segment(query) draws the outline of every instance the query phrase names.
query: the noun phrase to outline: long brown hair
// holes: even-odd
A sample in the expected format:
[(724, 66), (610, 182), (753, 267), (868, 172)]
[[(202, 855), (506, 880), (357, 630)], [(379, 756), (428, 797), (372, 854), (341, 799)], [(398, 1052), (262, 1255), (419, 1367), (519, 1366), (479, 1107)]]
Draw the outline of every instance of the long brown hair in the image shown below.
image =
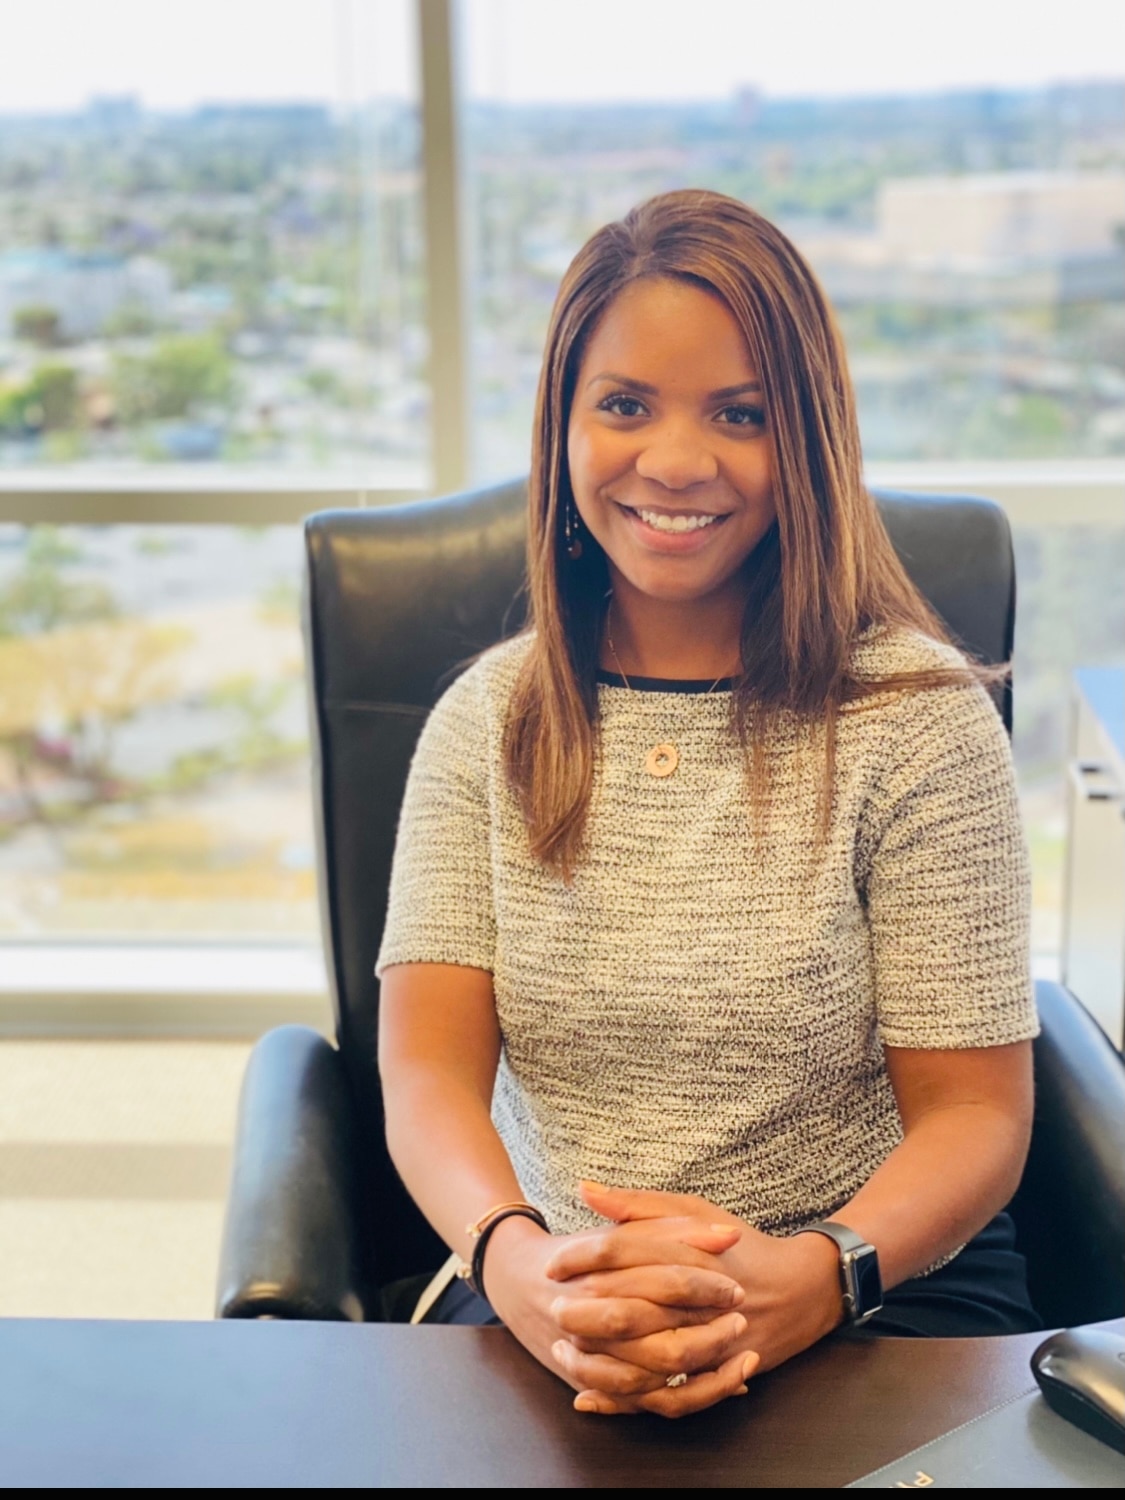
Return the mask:
[(838, 715), (845, 704), (882, 692), (972, 680), (983, 673), (970, 663), (872, 682), (856, 676), (851, 662), (857, 637), (870, 626), (903, 626), (946, 641), (944, 629), (903, 570), (864, 482), (854, 398), (841, 339), (823, 292), (803, 258), (777, 227), (738, 200), (705, 190), (681, 190), (653, 198), (593, 234), (565, 273), (553, 308), (537, 396), (529, 492), (528, 577), (533, 641), (511, 696), (504, 742), (505, 770), (522, 808), (533, 856), (568, 879), (580, 855), (597, 758), (598, 713), (596, 680), (608, 571), (604, 552), (587, 533), (580, 561), (568, 557), (563, 527), (573, 499), (566, 455), (570, 412), (583, 351), (598, 321), (622, 289), (639, 278), (673, 277), (718, 296), (739, 325), (762, 383), (773, 449), (776, 520), (750, 557), (741, 646), (743, 674), (734, 686), (731, 715), (746, 751), (756, 822), (767, 793), (767, 740), (780, 719), (790, 715), (824, 742), (819, 825), (828, 828)]

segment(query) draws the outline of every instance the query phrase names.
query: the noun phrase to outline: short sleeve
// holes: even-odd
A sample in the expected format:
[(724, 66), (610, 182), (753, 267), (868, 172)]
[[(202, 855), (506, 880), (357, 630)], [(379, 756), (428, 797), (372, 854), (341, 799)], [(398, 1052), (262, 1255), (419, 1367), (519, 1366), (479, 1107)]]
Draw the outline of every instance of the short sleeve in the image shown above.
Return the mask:
[(982, 688), (972, 685), (916, 692), (898, 697), (887, 728), (888, 762), (873, 803), (873, 826), (866, 892), (874, 965), (877, 1014), (881, 1041), (892, 1047), (945, 1049), (995, 1046), (1032, 1038), (1038, 1030), (1030, 970), (1030, 875), (1008, 738), (991, 702)]
[(448, 689), (431, 713), (418, 742), (408, 778), (397, 835), (385, 928), (376, 966), (377, 976), (389, 965), (413, 962), (446, 963), (492, 971), (495, 947), (495, 921), (490, 852), (489, 740), (486, 695), (482, 689), (479, 669), (473, 667)]

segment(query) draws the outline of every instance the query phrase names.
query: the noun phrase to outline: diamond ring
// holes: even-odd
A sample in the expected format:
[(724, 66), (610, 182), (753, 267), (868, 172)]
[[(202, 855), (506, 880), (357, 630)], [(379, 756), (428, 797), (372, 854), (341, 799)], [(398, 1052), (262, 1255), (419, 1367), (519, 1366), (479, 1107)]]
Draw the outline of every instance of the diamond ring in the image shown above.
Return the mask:
[(669, 1375), (666, 1380), (666, 1386), (670, 1388), (678, 1388), (686, 1384), (688, 1380), (688, 1375), (684, 1372)]

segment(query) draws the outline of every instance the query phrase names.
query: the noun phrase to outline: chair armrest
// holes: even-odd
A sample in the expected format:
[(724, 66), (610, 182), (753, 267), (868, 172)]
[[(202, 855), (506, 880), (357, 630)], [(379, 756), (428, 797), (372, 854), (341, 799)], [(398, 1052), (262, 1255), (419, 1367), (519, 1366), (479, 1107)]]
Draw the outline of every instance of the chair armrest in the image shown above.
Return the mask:
[(1036, 994), (1042, 1030), (1035, 1044), (1036, 1101), (1031, 1147), (1022, 1185), (1012, 1206), (1021, 1245), (1028, 1259), (1033, 1302), (1049, 1326), (1069, 1326), (1119, 1316), (1125, 1309), (1125, 1065), (1099, 1026), (1072, 993), (1056, 983), (1039, 981)]
[(307, 1026), (287, 1025), (265, 1034), (253, 1049), (243, 1082), (219, 1269), (216, 1315), (223, 1318), (281, 1317), (294, 1319), (363, 1321), (365, 1311), (364, 1258), (357, 1206), (353, 1107), (339, 1052), (321, 1035)]
[(1117, 1226), (1110, 1243), (1119, 1253), (1125, 1249), (1125, 1065), (1104, 1032), (1073, 993), (1057, 983), (1038, 981), (1035, 992), (1043, 1031), (1036, 1045), (1037, 1119), (1049, 1127), (1060, 1167), (1065, 1159), (1065, 1181), (1079, 1200), (1098, 1199)]

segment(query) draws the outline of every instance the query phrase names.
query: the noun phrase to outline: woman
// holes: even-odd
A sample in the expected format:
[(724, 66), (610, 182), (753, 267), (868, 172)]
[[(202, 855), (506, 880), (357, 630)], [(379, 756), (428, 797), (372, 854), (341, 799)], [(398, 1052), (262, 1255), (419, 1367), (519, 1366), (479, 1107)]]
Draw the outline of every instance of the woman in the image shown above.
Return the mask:
[(486, 654), (450, 688), (427, 721), (404, 802), (383, 951), (380, 1047), (390, 1151), (409, 1190), (488, 1300), (458, 1282), (437, 1297), (429, 1317), (501, 1321), (576, 1390), (579, 1410), (683, 1415), (745, 1390), (746, 1379), (860, 1317), (881, 1332), (959, 1334), (1036, 1328), (1004, 1206), (1021, 1176), (1031, 1121), (1030, 1039), (1037, 1031), (1027, 964), (1028, 878), (1006, 736), (975, 669), (955, 651), (901, 569), (862, 482), (854, 403), (838, 334), (815, 279), (788, 240), (747, 206), (710, 192), (677, 192), (656, 198), (593, 236), (565, 275), (552, 317), (538, 399), (530, 493), (529, 571), (533, 629)]

